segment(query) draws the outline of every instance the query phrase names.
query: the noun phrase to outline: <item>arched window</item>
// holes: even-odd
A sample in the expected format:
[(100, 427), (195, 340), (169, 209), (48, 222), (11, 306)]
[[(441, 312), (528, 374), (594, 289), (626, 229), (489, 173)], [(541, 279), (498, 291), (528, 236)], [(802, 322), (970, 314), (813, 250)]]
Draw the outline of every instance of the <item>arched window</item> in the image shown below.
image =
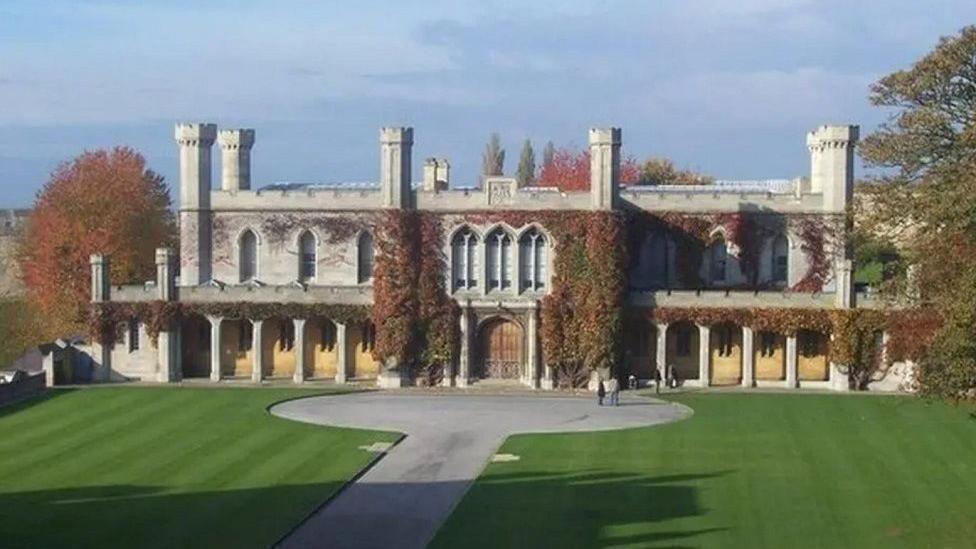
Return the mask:
[(363, 232), (360, 236), (358, 244), (358, 282), (361, 283), (371, 280), (373, 275), (374, 248), (373, 243), (373, 238), (369, 232)]
[(713, 243), (709, 249), (709, 275), (711, 283), (723, 283), (726, 281), (727, 253), (726, 241), (720, 235), (717, 240)]
[(534, 228), (523, 234), (519, 242), (520, 262), (520, 277), (523, 288), (529, 290), (541, 290), (546, 288), (548, 252), (546, 237)]
[(316, 243), (315, 236), (309, 231), (304, 231), (299, 239), (299, 280), (304, 281), (302, 282), (315, 280), (316, 274), (317, 259), (316, 252)]
[(489, 234), (486, 238), (486, 259), (489, 289), (509, 289), (512, 284), (512, 237), (506, 232), (499, 228)]
[(662, 288), (668, 287), (668, 241), (665, 235), (658, 233), (654, 233), (649, 235), (644, 239), (638, 252), (636, 265), (634, 264), (631, 275), (631, 285), (635, 288), (641, 289)]
[(771, 270), (773, 283), (778, 286), (784, 286), (788, 284), (788, 272), (789, 268), (788, 263), (789, 252), (788, 239), (783, 235), (779, 235), (774, 240), (772, 246), (772, 261)]
[(471, 289), (477, 287), (477, 274), (478, 270), (477, 259), (477, 253), (478, 237), (469, 228), (464, 228), (456, 233), (453, 238), (451, 247), (452, 251), (452, 282), (454, 290), (463, 289)]
[(240, 282), (245, 282), (257, 278), (257, 239), (255, 234), (250, 230), (245, 230), (240, 238), (239, 277)]

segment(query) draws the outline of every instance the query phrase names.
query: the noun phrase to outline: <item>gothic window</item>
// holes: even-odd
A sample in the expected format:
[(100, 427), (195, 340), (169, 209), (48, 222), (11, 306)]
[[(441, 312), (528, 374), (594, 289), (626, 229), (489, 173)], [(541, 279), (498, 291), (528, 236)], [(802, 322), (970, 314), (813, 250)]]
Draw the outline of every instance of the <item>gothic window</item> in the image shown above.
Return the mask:
[(732, 350), (733, 346), (732, 344), (733, 338), (731, 326), (724, 325), (718, 327), (716, 331), (718, 346), (718, 355), (721, 357), (727, 357), (732, 355)]
[(464, 228), (456, 233), (452, 240), (452, 278), (454, 289), (471, 289), (477, 287), (477, 252), (478, 238), (469, 228)]
[(128, 348), (129, 352), (133, 352), (139, 350), (140, 346), (139, 337), (139, 325), (137, 320), (133, 319), (129, 321), (127, 326), (128, 330)]
[(639, 289), (663, 288), (667, 287), (668, 277), (668, 250), (667, 237), (659, 232), (648, 235), (643, 241), (637, 255), (637, 261), (632, 270), (632, 286)]
[(489, 289), (507, 289), (511, 287), (512, 275), (512, 236), (501, 229), (497, 229), (486, 237), (486, 259)]
[(321, 350), (327, 352), (332, 351), (335, 347), (337, 339), (336, 328), (333, 322), (325, 320), (321, 322), (320, 343)]
[(691, 331), (689, 327), (681, 325), (676, 328), (676, 355), (683, 357), (690, 356), (691, 352)]
[(766, 358), (771, 357), (775, 354), (776, 346), (776, 335), (771, 332), (764, 331), (760, 333), (760, 356)]
[(245, 230), (240, 238), (239, 277), (240, 282), (246, 282), (256, 278), (257, 274), (257, 239), (254, 233), (250, 230)]
[(249, 351), (252, 347), (253, 335), (251, 322), (242, 319), (238, 323), (238, 351), (243, 353)]
[(305, 282), (314, 280), (316, 276), (317, 257), (316, 256), (316, 243), (315, 236), (309, 231), (304, 231), (299, 239), (299, 280)]
[(727, 260), (727, 247), (724, 238), (720, 237), (709, 247), (709, 272), (711, 282), (719, 284), (726, 282)]
[(780, 235), (774, 239), (772, 246), (772, 280), (775, 285), (780, 286), (785, 286), (788, 282), (788, 258), (789, 250), (787, 237)]
[(358, 265), (357, 274), (359, 283), (363, 283), (372, 279), (373, 273), (374, 249), (372, 235), (368, 232), (363, 232), (360, 236), (358, 243)]
[(279, 349), (282, 351), (288, 351), (294, 349), (295, 336), (294, 323), (290, 320), (284, 319), (279, 321)]
[(521, 285), (528, 290), (541, 290), (546, 288), (548, 252), (546, 237), (534, 228), (526, 232), (521, 238), (519, 244)]

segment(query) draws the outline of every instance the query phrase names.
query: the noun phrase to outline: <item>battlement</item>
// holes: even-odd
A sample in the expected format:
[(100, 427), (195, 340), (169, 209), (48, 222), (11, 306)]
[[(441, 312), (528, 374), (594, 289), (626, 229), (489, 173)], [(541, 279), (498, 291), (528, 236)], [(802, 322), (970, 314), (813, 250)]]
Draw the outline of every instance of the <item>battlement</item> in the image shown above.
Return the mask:
[(217, 125), (208, 123), (178, 123), (175, 127), (174, 136), (176, 140), (180, 145), (189, 146), (209, 146), (213, 144), (217, 136)]

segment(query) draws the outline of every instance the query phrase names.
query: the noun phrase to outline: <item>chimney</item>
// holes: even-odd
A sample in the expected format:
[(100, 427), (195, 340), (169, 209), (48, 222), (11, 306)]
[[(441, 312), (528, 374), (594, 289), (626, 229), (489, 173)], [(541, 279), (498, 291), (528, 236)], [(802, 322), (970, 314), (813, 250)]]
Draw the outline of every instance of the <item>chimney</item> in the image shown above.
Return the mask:
[(590, 159), (590, 177), (591, 209), (598, 210), (612, 210), (615, 206), (619, 192), (621, 129), (612, 128), (590, 128), (589, 133)]
[(423, 190), (427, 192), (434, 192), (447, 189), (449, 185), (449, 164), (446, 159), (427, 158), (424, 163), (423, 180)]
[(226, 191), (249, 190), (251, 184), (250, 171), (251, 149), (254, 143), (255, 133), (253, 129), (229, 129), (219, 131), (218, 138), (222, 151), (222, 190)]
[(91, 279), (91, 301), (95, 303), (110, 301), (110, 264), (109, 257), (101, 254), (92, 254), (90, 257)]
[(387, 208), (409, 208), (411, 204), (411, 159), (413, 140), (413, 129), (409, 127), (385, 127), (380, 129), (381, 158), (380, 163), (380, 184), (382, 199), (382, 207)]

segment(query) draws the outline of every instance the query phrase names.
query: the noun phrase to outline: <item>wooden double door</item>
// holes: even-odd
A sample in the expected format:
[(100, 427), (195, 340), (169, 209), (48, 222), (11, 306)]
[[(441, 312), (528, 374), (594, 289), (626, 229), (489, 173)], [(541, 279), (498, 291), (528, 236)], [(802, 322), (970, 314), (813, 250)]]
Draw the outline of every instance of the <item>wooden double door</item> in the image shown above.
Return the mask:
[(475, 376), (481, 378), (518, 379), (521, 374), (524, 360), (523, 351), (523, 335), (522, 330), (514, 321), (503, 319), (495, 319), (486, 323), (480, 330)]

